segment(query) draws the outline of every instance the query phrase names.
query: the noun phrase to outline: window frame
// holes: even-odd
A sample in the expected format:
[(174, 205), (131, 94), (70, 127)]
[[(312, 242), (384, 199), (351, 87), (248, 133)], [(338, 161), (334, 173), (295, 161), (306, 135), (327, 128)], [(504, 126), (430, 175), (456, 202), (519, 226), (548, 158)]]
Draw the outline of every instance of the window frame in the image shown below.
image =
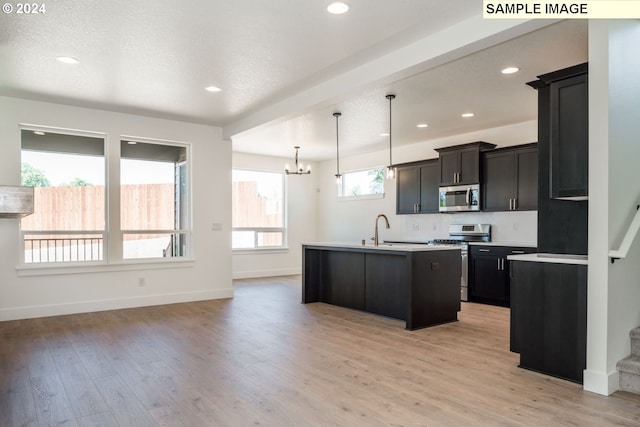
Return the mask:
[[(243, 167), (232, 167), (232, 186), (233, 184), (233, 172), (237, 170), (242, 171), (262, 173), (276, 174), (281, 177), (282, 189), (282, 227), (233, 227), (233, 213), (232, 213), (231, 236), (232, 240), (231, 245), (232, 253), (241, 254), (275, 252), (279, 252), (288, 251), (288, 218), (287, 177), (284, 172), (271, 170)], [(254, 231), (254, 247), (238, 248), (233, 248), (233, 233), (236, 231)], [(282, 233), (282, 246), (257, 246), (258, 233), (263, 232), (278, 232)], [(233, 199), (233, 187), (232, 189), (232, 201)]]
[[(189, 261), (193, 260), (193, 231), (192, 196), (193, 192), (192, 167), (192, 144), (184, 142), (173, 141), (161, 139), (138, 137), (125, 135), (121, 135), (117, 142), (119, 146), (124, 141), (132, 141), (143, 144), (149, 144), (171, 146), (184, 148), (186, 152), (186, 177), (187, 185), (185, 202), (187, 211), (185, 220), (186, 224), (186, 228), (170, 230), (150, 230), (152, 229), (139, 230), (123, 229), (121, 222), (122, 206), (119, 206), (118, 212), (120, 228), (118, 235), (119, 258), (119, 262), (126, 263), (167, 262)], [(185, 252), (185, 256), (169, 257), (135, 258), (124, 258), (124, 234), (166, 234), (170, 235), (179, 234), (184, 234), (186, 238)], [(117, 186), (118, 188), (118, 197), (121, 201), (122, 176), (119, 172)], [(119, 149), (118, 163), (120, 172), (121, 162), (123, 158)]]
[(382, 192), (378, 193), (371, 193), (355, 195), (344, 195), (345, 189), (346, 175), (351, 174), (376, 170), (382, 169), (384, 172), (385, 166), (374, 166), (376, 167), (371, 167), (346, 171), (341, 173), (342, 177), (340, 183), (337, 187), (337, 199), (340, 201), (369, 200), (374, 199), (381, 199), (385, 197), (385, 185), (386, 179), (383, 174)]
[[(84, 266), (91, 267), (108, 265), (109, 243), (110, 241), (109, 236), (108, 205), (109, 193), (108, 170), (108, 134), (100, 132), (27, 124), (18, 124), (20, 135), (20, 164), (22, 164), (22, 131), (53, 133), (57, 134), (83, 137), (98, 138), (103, 140), (104, 181), (104, 228), (100, 230), (26, 230), (22, 229), (22, 221), (19, 221), (19, 267), (26, 269), (37, 268), (84, 267)], [(25, 257), (26, 246), (25, 245), (25, 235), (89, 235), (93, 234), (102, 236), (102, 260), (82, 261), (71, 261), (27, 263)]]
[[(18, 221), (19, 256), (16, 268), (19, 276), (35, 276), (53, 274), (68, 274), (107, 271), (124, 271), (148, 269), (151, 264), (156, 268), (172, 268), (178, 266), (194, 266), (193, 217), (193, 176), (192, 143), (179, 141), (121, 135), (116, 137), (105, 132), (73, 129), (26, 123), (18, 123), (18, 133), (20, 140), (20, 164), (22, 160), (22, 131), (39, 131), (66, 135), (99, 138), (103, 140), (104, 148), (104, 229), (85, 231), (80, 230), (46, 231), (41, 230), (35, 231), (23, 230), (21, 221)], [(121, 208), (120, 203), (120, 162), (121, 158), (119, 145), (121, 140), (132, 140), (143, 143), (178, 146), (186, 148), (186, 178), (187, 182), (186, 197), (186, 229), (171, 230), (170, 234), (183, 233), (187, 235), (186, 254), (180, 257), (136, 258), (125, 259), (122, 250), (124, 232), (130, 230), (114, 229), (113, 223), (120, 225)], [(70, 261), (30, 263), (25, 262), (25, 235), (36, 235), (39, 234), (53, 235), (58, 234), (102, 235), (102, 260), (92, 261)], [(114, 155), (114, 144), (118, 144), (117, 155)], [(116, 165), (118, 173), (111, 173)], [(144, 230), (141, 234), (158, 230)], [(118, 200), (112, 205), (109, 200)], [(164, 233), (169, 230), (159, 230)]]

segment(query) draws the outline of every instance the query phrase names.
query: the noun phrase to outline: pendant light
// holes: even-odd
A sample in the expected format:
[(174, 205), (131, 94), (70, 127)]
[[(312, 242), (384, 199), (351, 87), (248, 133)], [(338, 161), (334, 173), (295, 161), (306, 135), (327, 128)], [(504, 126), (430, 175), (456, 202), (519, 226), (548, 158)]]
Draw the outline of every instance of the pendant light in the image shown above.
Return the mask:
[(389, 165), (386, 170), (386, 177), (391, 180), (395, 179), (396, 172), (392, 160), (392, 101), (396, 96), (393, 94), (389, 94), (385, 96), (389, 101)]
[(336, 168), (337, 172), (335, 175), (336, 179), (336, 183), (338, 186), (341, 185), (342, 181), (342, 175), (340, 174), (339, 159), (339, 118), (342, 114), (340, 112), (336, 112), (332, 114), (335, 117), (336, 121)]
[(298, 175), (309, 174), (311, 173), (311, 169), (309, 165), (307, 166), (306, 171), (304, 168), (302, 164), (303, 163), (299, 163), (298, 158), (298, 152), (300, 147), (298, 146), (294, 146), (295, 152), (295, 171), (291, 171), (289, 165), (285, 165), (285, 171), (287, 175)]

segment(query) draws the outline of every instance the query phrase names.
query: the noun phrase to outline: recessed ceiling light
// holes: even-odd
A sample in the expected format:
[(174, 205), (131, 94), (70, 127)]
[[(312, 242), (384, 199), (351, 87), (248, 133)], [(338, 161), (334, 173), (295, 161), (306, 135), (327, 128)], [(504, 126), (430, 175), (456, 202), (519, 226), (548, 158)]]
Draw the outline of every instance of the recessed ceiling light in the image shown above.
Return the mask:
[(515, 67), (508, 67), (501, 70), (502, 75), (503, 74), (511, 74), (515, 73), (519, 71), (519, 68)]
[(76, 57), (62, 56), (58, 56), (56, 59), (60, 62), (67, 64), (77, 64), (80, 62), (79, 59), (75, 58)]
[(473, 117), (474, 115), (474, 113), (463, 113), (461, 116), (465, 118)]
[(32, 132), (36, 135), (43, 136), (45, 135), (45, 132), (41, 131), (34, 131)]
[(327, 11), (332, 14), (342, 14), (346, 13), (349, 9), (349, 7), (347, 4), (340, 2), (334, 2), (327, 7)]
[(389, 133), (379, 133), (381, 134), (379, 135), (384, 137), (385, 136), (389, 136)]
[(135, 141), (127, 141), (127, 144), (131, 145), (135, 145), (138, 143)]
[(218, 88), (220, 87), (212, 86), (207, 86), (209, 87), (205, 87), (205, 91), (206, 90), (210, 92), (219, 92), (223, 89)]
[(424, 128), (428, 127), (428, 124), (424, 123), (421, 123), (416, 126), (419, 128)]

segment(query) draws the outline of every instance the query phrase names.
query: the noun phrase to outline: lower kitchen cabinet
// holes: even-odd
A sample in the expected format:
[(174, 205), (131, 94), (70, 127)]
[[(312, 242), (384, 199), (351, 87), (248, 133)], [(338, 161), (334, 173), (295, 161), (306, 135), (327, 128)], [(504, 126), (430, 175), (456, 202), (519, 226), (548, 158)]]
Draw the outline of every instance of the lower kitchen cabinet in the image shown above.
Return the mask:
[(511, 261), (511, 351), (520, 353), (520, 367), (529, 369), (577, 382), (583, 383), (583, 372), (586, 367), (587, 293), (587, 266), (583, 265), (542, 262)]
[(322, 288), (320, 295), (321, 301), (331, 304), (359, 310), (364, 310), (365, 306), (365, 255), (362, 253), (346, 252), (327, 252), (323, 254), (325, 258), (325, 262), (329, 267), (326, 271), (326, 286)]
[(302, 303), (321, 302), (382, 315), (405, 321), (406, 329), (411, 330), (456, 321), (461, 304), (460, 300), (461, 254), (458, 248), (440, 248), (426, 246), (417, 250), (387, 249), (383, 246), (349, 246), (325, 244), (303, 245)]
[(486, 245), (471, 245), (469, 249), (469, 301), (508, 307), (510, 306), (510, 288), (508, 255), (532, 253), (536, 252), (536, 248), (528, 247), (513, 247)]

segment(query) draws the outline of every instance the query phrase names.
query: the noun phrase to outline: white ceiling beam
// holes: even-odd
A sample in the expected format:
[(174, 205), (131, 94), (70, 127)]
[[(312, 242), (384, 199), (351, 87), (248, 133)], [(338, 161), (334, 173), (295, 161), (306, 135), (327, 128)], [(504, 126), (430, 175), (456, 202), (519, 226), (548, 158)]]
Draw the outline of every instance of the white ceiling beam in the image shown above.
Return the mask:
[(248, 114), (223, 128), (224, 139), (229, 139), (243, 132), (260, 129), (265, 126), (287, 120), (318, 108), (323, 108), (350, 93), (373, 85), (387, 84), (424, 71), (557, 22), (557, 20), (484, 20), (480, 14), (435, 33), (424, 37), (395, 50), (382, 55), (284, 98), (275, 101), (266, 107)]

